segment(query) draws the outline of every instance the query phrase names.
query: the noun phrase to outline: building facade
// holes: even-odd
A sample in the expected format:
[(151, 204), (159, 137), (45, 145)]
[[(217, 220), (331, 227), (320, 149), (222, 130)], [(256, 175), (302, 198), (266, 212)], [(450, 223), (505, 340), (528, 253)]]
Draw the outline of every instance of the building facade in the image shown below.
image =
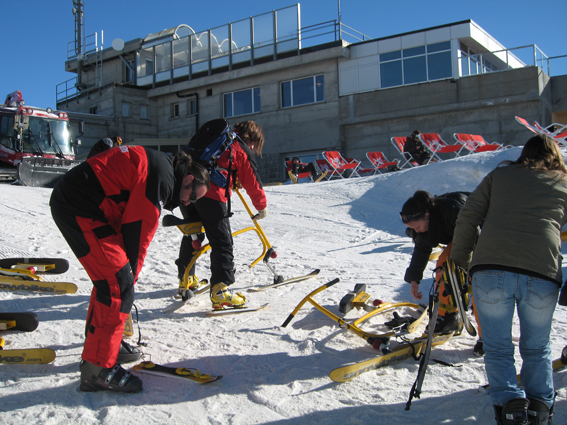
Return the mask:
[(258, 160), (263, 181), (282, 181), (285, 177), (284, 160), (296, 156), (308, 161), (318, 158), (323, 150), (339, 150), (346, 156), (364, 160), (368, 151), (380, 150), (390, 159), (398, 155), (389, 139), (394, 136), (405, 136), (416, 130), (438, 133), (451, 144), (455, 132), (481, 134), (486, 140), (517, 145), (523, 144), (530, 134), (513, 119), (518, 116), (546, 125), (567, 120), (567, 76), (550, 77), (545, 55), (534, 46), (516, 50), (505, 48), (472, 20), (381, 38), (348, 42), (344, 39), (341, 24), (333, 23), (330, 37), (326, 28), (301, 28), (299, 4), (198, 33), (184, 25), (98, 51), (81, 59), (71, 57), (66, 63), (66, 71), (81, 72), (83, 88), (58, 90), (58, 108), (86, 121), (86, 130), (82, 148), (85, 152), (99, 138), (118, 135), (130, 143), (143, 144), (173, 153), (187, 142), (199, 126), (209, 120), (224, 116), (231, 124), (245, 120), (254, 120), (264, 128), (266, 139), (263, 157)]

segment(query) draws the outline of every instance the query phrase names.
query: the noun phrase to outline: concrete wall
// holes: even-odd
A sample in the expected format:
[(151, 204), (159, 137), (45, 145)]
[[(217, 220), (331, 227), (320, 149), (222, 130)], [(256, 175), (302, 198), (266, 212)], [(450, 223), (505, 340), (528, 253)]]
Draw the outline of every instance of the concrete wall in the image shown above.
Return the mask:
[(515, 70), (467, 77), (456, 80), (446, 80), (340, 97), (340, 122), (343, 129), (343, 149), (346, 156), (364, 159), (367, 151), (380, 149), (389, 157), (400, 157), (390, 141), (392, 136), (406, 136), (416, 129), (425, 132), (440, 133), (445, 142), (454, 143), (453, 132), (482, 134), (486, 140), (515, 145), (523, 144), (530, 134), (513, 118), (517, 115), (532, 121), (548, 122), (551, 115), (551, 93), (549, 79), (537, 66)]

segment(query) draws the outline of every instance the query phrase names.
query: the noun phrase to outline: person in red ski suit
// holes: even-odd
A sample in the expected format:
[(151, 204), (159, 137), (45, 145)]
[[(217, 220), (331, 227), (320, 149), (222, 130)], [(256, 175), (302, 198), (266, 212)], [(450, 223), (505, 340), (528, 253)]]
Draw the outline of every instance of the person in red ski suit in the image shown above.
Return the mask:
[[(202, 223), (208, 240), (211, 246), (210, 263), (211, 276), (210, 281), (211, 289), (210, 294), (213, 308), (236, 307), (244, 307), (245, 297), (227, 290), (228, 286), (235, 282), (234, 271), (233, 240), (227, 208), (227, 190), (211, 182), (210, 188), (206, 195), (196, 203), (180, 207), (183, 217), (192, 221)], [(253, 155), (261, 155), (264, 142), (264, 137), (261, 127), (253, 121), (237, 122), (233, 128), (241, 140), (236, 139), (229, 149), (220, 156), (217, 162), (220, 167), (228, 170), (230, 165), (231, 182), (238, 181), (250, 197), (254, 206), (258, 211), (254, 219), (264, 218), (267, 214), (267, 200), (257, 170), (257, 165)], [(199, 283), (195, 276), (195, 266), (188, 272), (191, 277), (189, 288), (182, 288), (185, 270), (193, 258), (193, 250), (191, 238), (183, 237), (177, 263), (180, 282), (180, 292), (184, 289), (196, 289)], [(229, 158), (232, 154), (232, 164)]]
[(192, 161), (191, 157), (184, 153), (177, 154), (172, 160), (167, 154), (139, 146), (121, 146), (96, 155), (68, 171), (55, 187), (50, 200), (50, 205), (53, 219), (94, 284), (91, 295), (86, 324), (86, 338), (82, 355), (81, 370), (81, 391), (108, 390), (126, 392), (137, 392), (142, 390), (141, 380), (125, 371), (119, 364), (123, 329), (133, 304), (135, 283), (142, 268), (148, 247), (158, 227), (161, 207), (172, 209), (179, 205), (194, 202), (205, 194), (209, 186), (209, 176), (204, 167)]

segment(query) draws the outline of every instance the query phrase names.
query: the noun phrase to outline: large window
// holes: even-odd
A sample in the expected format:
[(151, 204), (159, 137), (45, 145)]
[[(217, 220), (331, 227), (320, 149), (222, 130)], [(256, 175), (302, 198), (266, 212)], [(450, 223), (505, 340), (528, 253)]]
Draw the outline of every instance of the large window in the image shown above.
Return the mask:
[(385, 88), (436, 80), (452, 77), (451, 50), (451, 45), (449, 41), (421, 46), (380, 54), (380, 74), (381, 88)]
[(286, 81), (281, 83), (281, 107), (287, 107), (295, 106), (312, 103), (321, 102), (325, 101), (324, 94), (324, 75), (317, 75), (310, 77), (301, 79)]
[(261, 112), (260, 87), (224, 94), (224, 117), (228, 118), (229, 117)]

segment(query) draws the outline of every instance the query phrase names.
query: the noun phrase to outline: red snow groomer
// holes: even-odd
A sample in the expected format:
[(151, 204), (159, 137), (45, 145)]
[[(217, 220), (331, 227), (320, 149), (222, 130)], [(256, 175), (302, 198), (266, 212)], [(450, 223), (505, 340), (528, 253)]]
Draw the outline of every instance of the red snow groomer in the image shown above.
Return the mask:
[[(56, 181), (69, 169), (80, 162), (75, 160), (74, 143), (70, 134), (70, 123), (67, 113), (34, 107), (26, 106), (20, 91), (15, 91), (7, 95), (4, 105), (0, 107), (0, 178), (7, 180), (18, 178), (21, 183), (29, 186), (40, 187), (53, 187)], [(82, 135), (83, 124), (79, 122), (79, 131)]]

